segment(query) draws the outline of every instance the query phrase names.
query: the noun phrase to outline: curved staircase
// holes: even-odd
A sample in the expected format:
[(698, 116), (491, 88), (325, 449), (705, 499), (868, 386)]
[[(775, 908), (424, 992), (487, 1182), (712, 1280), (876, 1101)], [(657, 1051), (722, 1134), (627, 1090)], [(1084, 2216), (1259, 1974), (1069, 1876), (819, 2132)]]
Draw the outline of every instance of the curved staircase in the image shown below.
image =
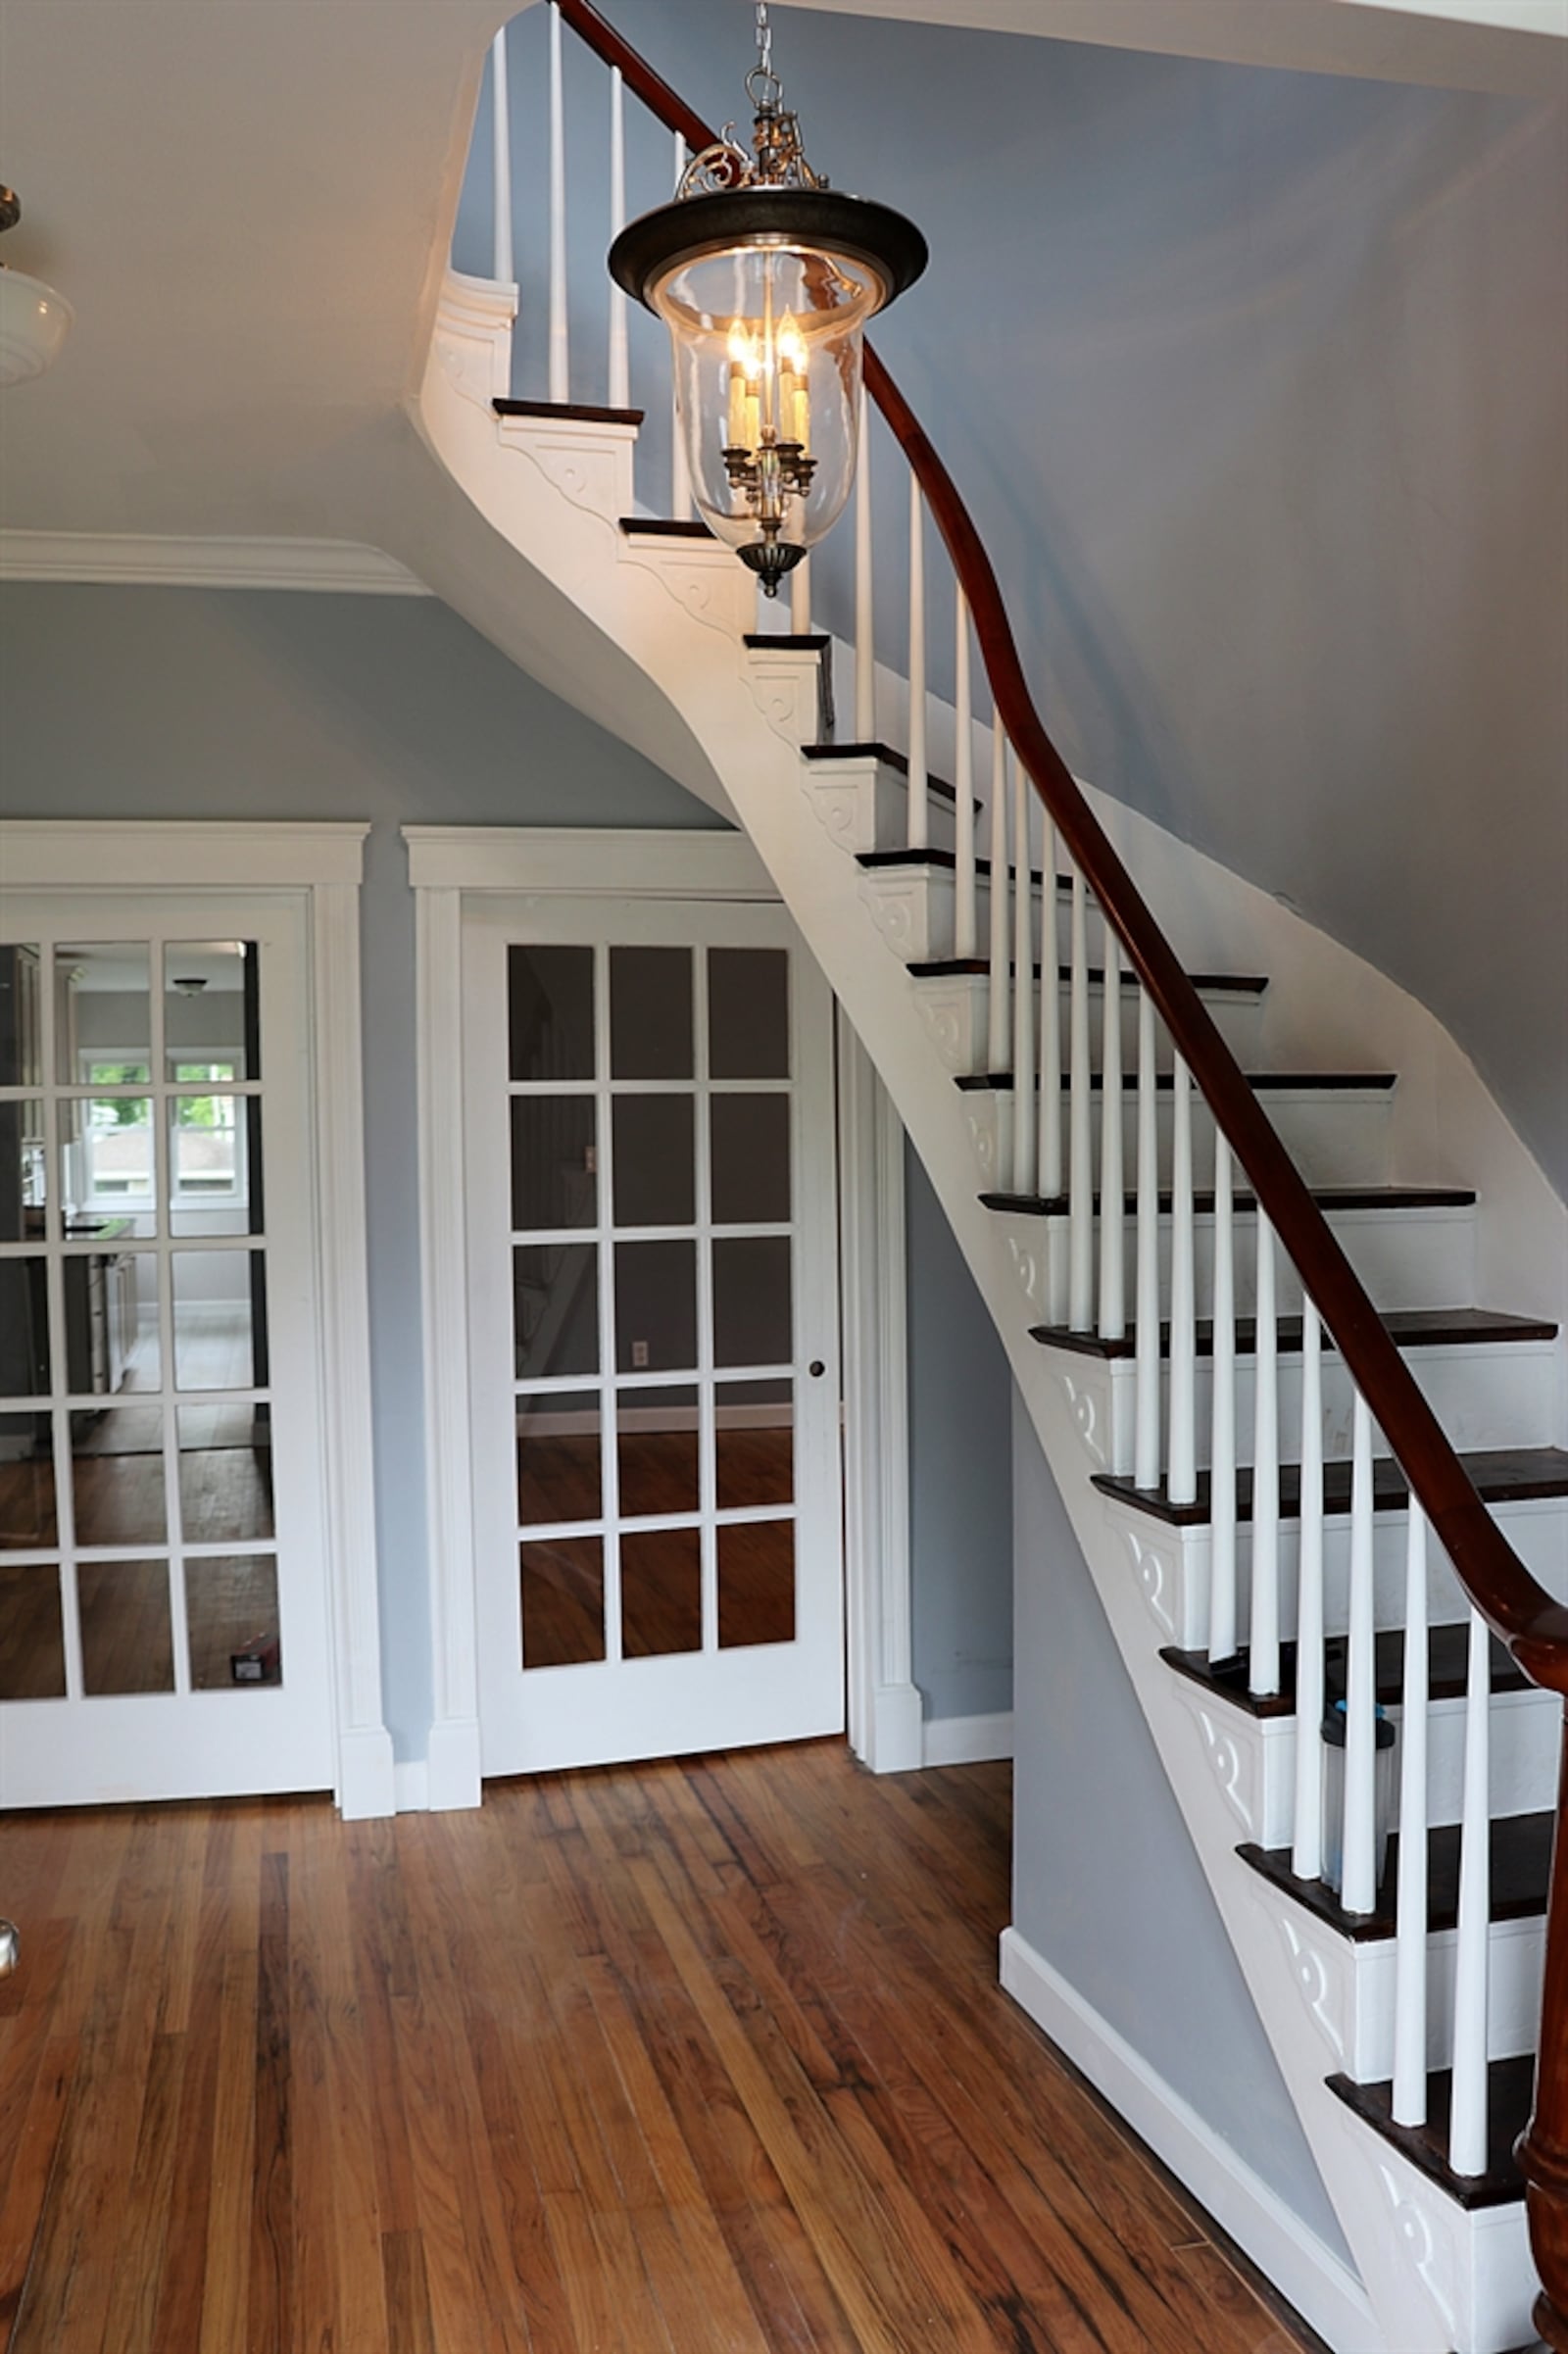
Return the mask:
[[(1317, 2295), (1311, 2318), (1353, 2354), (1499, 2354), (1563, 2326), (1540, 2292), (1513, 2141), (1530, 2117), (1542, 1993), (1568, 1966), (1546, 1935), (1568, 1626), (1568, 1463), (1556, 1302), (1488, 1297), (1477, 1272), (1508, 1263), (1472, 1183), (1441, 1158), (1440, 1088), (1425, 1074), (1405, 1114), (1400, 1070), (1302, 1058), (1311, 1005), (1280, 1006), (1278, 980), (1230, 967), (1222, 887), (1179, 959), (1106, 835), (1118, 818), (1070, 780), (1034, 715), (984, 555), (928, 443), (879, 368), (870, 382), (913, 473), (915, 530), (934, 513), (974, 616), (1002, 733), (905, 694), (893, 746), (886, 678), (857, 677), (854, 727), (833, 709), (855, 655), (819, 628), (759, 633), (754, 582), (701, 524), (637, 509), (638, 412), (511, 399), (514, 287), (450, 276), (417, 411), (431, 449), (496, 533), (680, 714), (714, 805), (735, 810), (881, 1073), (987, 1301), (1360, 2276)], [(561, 16), (693, 143), (703, 128), (580, 0)], [(1530, 2151), (1540, 2251), (1554, 2242), (1555, 2070), (1544, 2077)], [(1032, 1961), (1007, 1933), (1003, 1981), (1029, 2002)], [(952, 784), (928, 773), (927, 740), (952, 753)], [(1489, 1168), (1513, 1149), (1492, 1111)], [(1424, 1138), (1437, 1164), (1425, 1184), (1408, 1177)]]

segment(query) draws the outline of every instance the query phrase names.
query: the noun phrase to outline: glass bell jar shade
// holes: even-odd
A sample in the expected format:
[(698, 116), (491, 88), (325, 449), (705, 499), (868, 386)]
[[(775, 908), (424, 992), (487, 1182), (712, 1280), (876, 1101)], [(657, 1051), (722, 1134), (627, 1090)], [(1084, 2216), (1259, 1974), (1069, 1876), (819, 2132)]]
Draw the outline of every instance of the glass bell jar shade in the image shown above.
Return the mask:
[(618, 284), (664, 319), (672, 338), (678, 415), (698, 508), (713, 533), (757, 572), (767, 592), (837, 520), (849, 497), (857, 465), (863, 328), (868, 319), (921, 273), (927, 258), (924, 238), (906, 220), (887, 208), (819, 187), (755, 185), (731, 191), (682, 198), (629, 225), (612, 247), (609, 265)]

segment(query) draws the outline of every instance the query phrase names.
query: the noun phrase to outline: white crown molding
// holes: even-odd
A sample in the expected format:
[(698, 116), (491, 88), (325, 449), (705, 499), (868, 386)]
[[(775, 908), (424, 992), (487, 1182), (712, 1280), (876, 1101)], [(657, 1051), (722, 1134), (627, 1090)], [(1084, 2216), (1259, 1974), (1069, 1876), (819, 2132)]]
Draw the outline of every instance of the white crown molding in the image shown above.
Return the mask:
[(149, 534), (99, 534), (17, 529), (0, 531), (0, 580), (60, 581), (100, 584), (186, 586), (213, 589), (263, 589), (426, 597), (431, 591), (401, 564), (378, 549), (349, 541), (260, 536), (172, 536)]
[(678, 829), (591, 829), (409, 825), (402, 829), (409, 854), (411, 883), (416, 890), (590, 893), (596, 896), (777, 901), (778, 891), (751, 841), (743, 833)]
[(295, 824), (286, 822), (34, 820), (0, 820), (0, 875), (8, 889), (209, 887), (254, 889), (295, 889), (361, 884), (368, 823), (345, 821)]

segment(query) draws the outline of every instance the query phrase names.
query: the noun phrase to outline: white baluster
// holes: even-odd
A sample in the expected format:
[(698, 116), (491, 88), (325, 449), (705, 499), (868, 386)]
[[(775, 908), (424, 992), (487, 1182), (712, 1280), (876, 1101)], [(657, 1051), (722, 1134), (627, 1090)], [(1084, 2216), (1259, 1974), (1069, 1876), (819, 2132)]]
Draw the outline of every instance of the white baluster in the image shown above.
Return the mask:
[[(1102, 1339), (1120, 1341), (1125, 1333), (1123, 1122), (1124, 1115), (1121, 1032), (1121, 971), (1119, 939), (1108, 921), (1103, 924), (1102, 1140), (1100, 1177), (1100, 1264), (1099, 1332)], [(1053, 998), (1056, 983), (1052, 975)]]
[(1072, 883), (1069, 1004), (1069, 1092), (1068, 1320), (1071, 1331), (1085, 1333), (1093, 1329), (1094, 1288), (1093, 1247), (1094, 1222), (1092, 1109), (1088, 961), (1088, 904), (1085, 877), (1074, 867)]
[(918, 480), (911, 469), (909, 513), (909, 627), (908, 646), (907, 800), (908, 847), (921, 850), (927, 845), (929, 824), (927, 744), (925, 587), (924, 561), (924, 506)]
[(1374, 1505), (1371, 1417), (1365, 1400), (1356, 1391), (1353, 1413), (1349, 1594), (1347, 1678), (1342, 1903), (1347, 1912), (1369, 1913), (1375, 1909), (1377, 1894), (1376, 1757), (1377, 1708), (1376, 1700), (1373, 1564)]
[[(630, 404), (627, 297), (613, 281), (611, 288), (609, 333), (609, 404), (624, 410)], [(623, 79), (618, 68), (611, 71), (611, 229), (612, 239), (626, 222), (624, 107)]]
[(1153, 1006), (1146, 986), (1141, 983), (1139, 1005), (1137, 1207), (1135, 1330), (1135, 1484), (1140, 1490), (1154, 1491), (1160, 1486), (1160, 1321), (1158, 1264), (1158, 1190), (1156, 1082), (1156, 1038)]
[[(689, 518), (693, 502), (689, 453), (681, 419), (678, 389), (672, 387), (671, 430), (672, 434), (671, 498), (671, 513), (673, 519), (684, 521)], [(689, 151), (683, 136), (677, 131), (674, 135), (674, 160), (675, 187), (679, 189), (689, 159)]]
[[(992, 1074), (1006, 1070), (1010, 1039), (1009, 959), (1009, 907), (1007, 843), (1006, 740), (999, 718), (994, 716), (990, 823), (988, 1035), (987, 1067)], [(999, 1185), (1005, 1182), (999, 1155), (997, 1175)]]
[(1215, 1154), (1212, 1304), (1212, 1393), (1210, 1446), (1210, 1543), (1208, 1654), (1211, 1661), (1229, 1660), (1237, 1652), (1236, 1356), (1234, 1251), (1234, 1190), (1232, 1156), (1225, 1137), (1216, 1129)]
[(961, 586), (956, 590), (956, 743), (955, 776), (955, 956), (959, 959), (973, 959), (977, 951), (971, 652), (968, 608)]
[(1298, 1602), (1297, 1715), (1293, 1870), (1300, 1879), (1319, 1879), (1323, 1866), (1322, 1723), (1324, 1703), (1322, 1326), (1314, 1304), (1303, 1295), (1299, 1545)]
[(805, 555), (789, 575), (791, 592), (791, 631), (798, 636), (808, 636), (811, 630), (811, 596), (810, 556)]
[[(1062, 1145), (1062, 1059), (1058, 894), (1055, 881), (1057, 848), (1054, 824), (1043, 807), (1040, 975), (1040, 1064), (1038, 1180), (1042, 1196), (1054, 1201), (1063, 1191)], [(1054, 1246), (1060, 1227), (1053, 1221), (1048, 1254), (1054, 1263), (1061, 1255)], [(1055, 1321), (1060, 1309), (1054, 1306), (1050, 1319)]]
[(1395, 2123), (1414, 2128), (1427, 2122), (1428, 2051), (1428, 1717), (1429, 1690), (1426, 1519), (1412, 1495), (1407, 1515), (1397, 1891), (1393, 2116)]
[(856, 488), (855, 647), (856, 651), (855, 742), (863, 745), (876, 741), (875, 657), (869, 408), (863, 385), (859, 395), (858, 449)]
[(1179, 1054), (1173, 1063), (1172, 1175), (1171, 1331), (1169, 1357), (1169, 1421), (1167, 1492), (1174, 1505), (1195, 1502), (1198, 1491), (1196, 1438), (1196, 1309), (1191, 1075)]
[(570, 398), (566, 258), (564, 115), (562, 21), (559, 8), (552, 4), (550, 11), (550, 253), (549, 398), (553, 403), (565, 404)]
[(1474, 2177), (1486, 2172), (1488, 2132), (1488, 2024), (1490, 1941), (1490, 1637), (1484, 1621), (1472, 1610), (1470, 1618), (1455, 1975), (1452, 2101), (1448, 2161), (1455, 2174)]
[(1256, 1219), (1256, 1246), (1253, 1468), (1252, 1477), (1250, 1607), (1249, 1677), (1250, 1692), (1261, 1697), (1280, 1692), (1279, 1555), (1279, 1438), (1278, 1417), (1276, 1249), (1273, 1231), (1259, 1204)]
[(1034, 1026), (1036, 1001), (1033, 968), (1033, 904), (1031, 883), (1031, 806), (1036, 798), (1030, 780), (1014, 749), (1010, 761), (1013, 785), (1013, 834), (1017, 871), (1014, 901), (1013, 953), (1013, 1063), (1014, 1085), (1013, 1141), (1013, 1191), (1022, 1198), (1032, 1197), (1037, 1191), (1038, 1132), (1035, 1098), (1036, 1064)]
[(513, 283), (514, 276), (513, 233), (513, 196), (510, 131), (511, 122), (506, 25), (496, 32), (492, 44), (493, 224), (493, 278), (499, 283)]

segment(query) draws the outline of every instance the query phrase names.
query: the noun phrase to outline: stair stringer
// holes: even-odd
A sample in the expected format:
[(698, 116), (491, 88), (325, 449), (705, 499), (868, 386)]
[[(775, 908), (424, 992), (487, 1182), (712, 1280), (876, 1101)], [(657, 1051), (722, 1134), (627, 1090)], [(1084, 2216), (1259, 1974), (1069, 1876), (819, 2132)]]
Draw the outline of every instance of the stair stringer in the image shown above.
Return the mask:
[[(1488, 2354), (1529, 2336), (1523, 2207), (1489, 2216), (1484, 2249), (1472, 2219), (1373, 2137), (1326, 2087), (1335, 2059), (1296, 1942), (1285, 1936), (1281, 1909), (1234, 1852), (1250, 1831), (1221, 1728), (1157, 1656), (1162, 1634), (1147, 1594), (1159, 1538), (1144, 1536), (1135, 1551), (1090, 1477), (1100, 1466), (1068, 1383), (1030, 1337), (1031, 1310), (999, 1223), (980, 1207), (974, 1151), (961, 1102), (935, 1047), (903, 964), (869, 918), (856, 865), (830, 838), (809, 801), (799, 747), (815, 732), (813, 658), (784, 650), (757, 659), (741, 643), (755, 598), (749, 575), (718, 546), (625, 538), (617, 521), (514, 431), (504, 448), (494, 421), (440, 364), (441, 322), (419, 413), (432, 448), (490, 523), (604, 635), (630, 657), (679, 711), (872, 1058), (931, 1180), (1009, 1359), (1015, 1381), (1055, 1480), (1184, 1821), (1361, 2279), (1356, 2282), (1331, 2249), (1280, 2285), (1346, 2354)], [(1497, 2270), (1499, 2223), (1512, 2319), (1476, 2309), (1482, 2276)]]

